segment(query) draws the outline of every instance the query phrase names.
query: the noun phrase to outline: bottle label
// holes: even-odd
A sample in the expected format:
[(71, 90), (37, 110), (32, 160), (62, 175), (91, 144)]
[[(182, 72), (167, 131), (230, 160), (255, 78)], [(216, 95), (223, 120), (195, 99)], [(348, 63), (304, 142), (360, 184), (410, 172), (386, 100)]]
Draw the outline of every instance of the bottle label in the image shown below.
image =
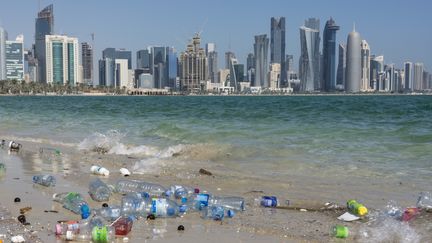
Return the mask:
[(68, 230), (66, 233), (66, 240), (74, 240), (74, 233), (73, 232)]
[(209, 194), (199, 194), (197, 195), (196, 196), (195, 201), (197, 201), (203, 206), (208, 206)]
[(156, 215), (157, 216), (162, 216), (167, 215), (167, 204), (166, 199), (162, 198), (153, 198), (152, 201), (152, 213)]
[(106, 226), (101, 227), (95, 226), (92, 231), (92, 238), (94, 242), (98, 242), (103, 243), (108, 242), (107, 239), (108, 234), (108, 230)]
[(263, 196), (261, 200), (261, 206), (266, 207), (276, 207), (277, 205), (277, 198), (274, 196)]

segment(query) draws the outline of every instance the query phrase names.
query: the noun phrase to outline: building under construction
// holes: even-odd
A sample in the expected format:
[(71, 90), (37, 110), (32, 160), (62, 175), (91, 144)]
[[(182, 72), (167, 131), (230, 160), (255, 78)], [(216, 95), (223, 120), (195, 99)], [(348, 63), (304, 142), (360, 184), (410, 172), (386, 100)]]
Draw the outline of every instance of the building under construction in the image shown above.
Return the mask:
[(198, 32), (193, 38), (191, 42), (187, 46), (186, 51), (180, 54), (179, 65), (179, 72), (181, 88), (182, 91), (191, 92), (198, 92), (204, 89), (205, 84), (208, 79), (208, 63), (205, 51), (200, 45), (201, 40)]

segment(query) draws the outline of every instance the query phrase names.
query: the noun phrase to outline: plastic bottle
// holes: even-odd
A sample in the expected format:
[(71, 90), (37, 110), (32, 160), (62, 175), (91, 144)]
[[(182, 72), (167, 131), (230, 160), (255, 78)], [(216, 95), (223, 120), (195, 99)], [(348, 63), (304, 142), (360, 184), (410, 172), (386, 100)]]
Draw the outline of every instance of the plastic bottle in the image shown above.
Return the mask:
[(126, 217), (122, 216), (124, 217), (120, 217), (111, 224), (111, 227), (113, 227), (115, 232), (115, 235), (119, 235), (123, 236), (128, 234), (131, 230), (133, 225), (133, 219), (130, 217)]
[(91, 197), (93, 200), (101, 202), (102, 201), (108, 201), (111, 195), (111, 189), (102, 181), (98, 178), (96, 178), (89, 183), (89, 193)]
[(132, 216), (136, 217), (141, 216), (147, 216), (150, 212), (151, 214), (151, 201), (149, 198), (148, 194), (142, 193), (128, 193), (128, 194), (122, 197), (121, 210), (121, 214), (127, 216)]
[(332, 228), (331, 233), (332, 236), (338, 238), (347, 238), (349, 234), (349, 230), (348, 227), (339, 225), (337, 225)]
[(95, 215), (97, 215), (105, 219), (106, 220), (111, 222), (115, 220), (121, 216), (122, 214), (122, 209), (120, 206), (114, 205), (113, 206), (107, 207), (103, 207), (99, 209), (95, 210)]
[(8, 146), (10, 151), (18, 151), (20, 150), (22, 146), (21, 144), (17, 143), (14, 141), (10, 141), (10, 142)]
[(90, 214), (90, 208), (87, 203), (83, 200), (81, 195), (78, 193), (62, 193), (60, 194), (54, 194), (53, 196), (53, 200), (63, 204), (63, 207), (77, 214), (80, 214), (83, 219), (89, 218)]
[(126, 168), (122, 168), (118, 171), (124, 176), (130, 176), (131, 174), (131, 172)]
[(262, 196), (259, 200), (259, 205), (263, 206), (264, 207), (277, 207), (278, 205), (278, 200), (276, 196)]
[(350, 212), (354, 214), (359, 216), (363, 216), (367, 214), (368, 212), (367, 208), (362, 204), (359, 203), (355, 200), (349, 200), (347, 203), (347, 207)]
[(165, 195), (169, 198), (173, 198), (177, 199), (188, 198), (197, 193), (199, 193), (199, 189), (195, 189), (193, 188), (180, 185), (172, 185), (165, 193)]
[(417, 207), (421, 209), (432, 210), (432, 194), (429, 192), (421, 192), (418, 199), (417, 203)]
[(162, 195), (166, 192), (166, 189), (162, 186), (158, 184), (151, 183), (143, 181), (135, 180), (128, 180), (122, 179), (116, 182), (115, 188), (116, 192), (124, 194), (132, 192), (145, 192), (152, 196), (158, 197)]
[(239, 211), (243, 211), (245, 210), (244, 205), (244, 198), (240, 197), (233, 196), (227, 197), (210, 196), (208, 202), (208, 207), (216, 205), (217, 206), (223, 206), (224, 208), (231, 209)]
[(165, 198), (153, 198), (152, 200), (151, 209), (151, 213), (157, 217), (175, 217), (179, 215), (180, 211), (179, 212), (179, 207), (176, 202), (173, 201)]
[(223, 220), (225, 216), (230, 218), (234, 217), (235, 213), (234, 210), (230, 209), (226, 210), (223, 206), (209, 206), (211, 207), (206, 207), (201, 211), (203, 211), (202, 216), (204, 218), (216, 220)]
[(6, 168), (5, 164), (1, 163), (0, 164), (0, 178), (2, 175), (3, 177), (6, 172)]
[(54, 186), (55, 186), (56, 182), (56, 180), (54, 176), (50, 175), (35, 175), (32, 180), (33, 180), (34, 183), (42, 185), (47, 187)]
[(95, 165), (93, 165), (90, 169), (91, 173), (98, 175), (109, 176), (110, 173), (109, 170), (103, 167)]
[(57, 223), (55, 227), (56, 235), (76, 234), (81, 233), (87, 232), (91, 232), (92, 228), (96, 226), (104, 226), (107, 222), (102, 218), (98, 216), (94, 216), (96, 217), (89, 218), (79, 221), (70, 221)]
[(113, 228), (108, 226), (104, 226), (100, 227), (99, 226), (95, 226), (92, 231), (92, 241), (95, 243), (107, 243), (112, 242), (115, 238), (115, 232)]

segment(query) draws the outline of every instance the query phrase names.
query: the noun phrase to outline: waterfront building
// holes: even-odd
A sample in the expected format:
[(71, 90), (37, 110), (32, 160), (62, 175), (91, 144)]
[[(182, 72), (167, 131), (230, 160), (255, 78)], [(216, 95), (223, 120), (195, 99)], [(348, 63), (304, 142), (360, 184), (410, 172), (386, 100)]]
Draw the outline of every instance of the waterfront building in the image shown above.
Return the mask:
[(46, 58), (46, 73), (45, 75), (47, 83), (52, 83), (64, 85), (67, 84), (72, 85), (76, 85), (79, 79), (78, 77), (79, 73), (78, 66), (79, 68), (79, 47), (77, 38), (60, 35), (45, 35), (45, 43), (46, 45), (44, 49), (46, 50), (45, 56)]
[(218, 62), (218, 54), (216, 51), (216, 45), (213, 43), (207, 43), (206, 46), (206, 54), (208, 61), (209, 77), (212, 83), (216, 83), (217, 82)]
[(301, 52), (299, 62), (299, 73), (301, 82), (301, 86), (300, 90), (303, 92), (312, 92), (320, 89), (320, 57), (319, 46), (320, 42), (319, 19), (311, 18), (306, 20), (304, 26), (300, 27), (300, 38)]
[(269, 39), (268, 39), (266, 34), (262, 34), (264, 35), (259, 35), (255, 36), (254, 50), (255, 62), (255, 74), (254, 83), (250, 86), (252, 87), (256, 87), (267, 88), (270, 86), (268, 80), (268, 57)]
[(404, 65), (405, 76), (404, 77), (405, 90), (408, 91), (413, 91), (413, 63), (411, 62), (405, 62)]
[(132, 69), (132, 56), (131, 51), (128, 51), (124, 49), (107, 48), (103, 50), (102, 54), (102, 58), (119, 59), (124, 59), (128, 60), (128, 69)]
[(273, 63), (271, 64), (270, 65), (270, 70), (268, 74), (269, 75), (268, 79), (270, 83), (270, 89), (273, 90), (280, 88), (281, 76), (281, 65), (278, 63)]
[(285, 58), (286, 64), (286, 71), (288, 75), (294, 73), (295, 73), (294, 66), (294, 56), (292, 55), (286, 55), (286, 60)]
[(247, 77), (247, 82), (248, 80), (250, 84), (254, 83), (255, 73), (255, 57), (253, 53), (249, 53), (247, 57), (246, 67)]
[(384, 56), (371, 56), (370, 60), (370, 75), (371, 85), (372, 89), (378, 91), (383, 90), (384, 85), (383, 81), (384, 71)]
[(371, 90), (370, 85), (370, 48), (366, 40), (362, 40), (361, 43), (361, 70), (362, 68), (361, 77), (361, 86), (360, 90), (363, 91), (369, 91)]
[(120, 88), (125, 87), (129, 87), (132, 79), (131, 74), (132, 68), (131, 56), (131, 52), (123, 49), (107, 48), (102, 51), (102, 58), (99, 62), (99, 86), (116, 87)]
[(150, 47), (151, 53), (151, 67), (152, 71), (151, 72), (153, 76), (155, 88), (162, 89), (167, 86), (168, 86), (168, 53), (169, 49), (168, 47), (160, 46), (152, 46), (154, 47)]
[(423, 63), (415, 63), (414, 66), (413, 83), (413, 87), (414, 91), (420, 91), (424, 88), (422, 87), (423, 81), (423, 77), (424, 67)]
[(218, 77), (219, 83), (220, 83), (222, 87), (225, 87), (229, 86), (229, 82), (230, 80), (229, 78), (230, 74), (230, 70), (228, 69), (220, 69), (218, 73)]
[(336, 25), (335, 21), (331, 18), (326, 23), (324, 30), (323, 37), (323, 62), (322, 73), (323, 81), (322, 90), (327, 92), (336, 90), (336, 32), (341, 28)]
[(148, 73), (143, 73), (139, 75), (138, 82), (138, 88), (147, 89), (153, 89), (154, 87), (153, 77), (152, 74)]
[(235, 59), (236, 58), (235, 53), (234, 53), (230, 51), (229, 51), (225, 53), (225, 69), (231, 69), (231, 59)]
[[(279, 63), (281, 71), (286, 69), (285, 56), (285, 50), (286, 46), (285, 39), (286, 35), (285, 34), (285, 17), (276, 18), (272, 17), (271, 20), (271, 24), (270, 47), (270, 64)], [(286, 72), (280, 72), (280, 79), (279, 86), (286, 86)]]
[(83, 82), (88, 85), (93, 85), (93, 49), (92, 45), (86, 42), (82, 42), (84, 43), (81, 43), (81, 52), (82, 70), (82, 74)]
[(168, 82), (166, 86), (170, 88), (176, 88), (176, 82), (178, 70), (178, 62), (177, 53), (174, 48), (168, 48), (167, 65), (168, 78)]
[(337, 75), (336, 86), (342, 88), (340, 89), (344, 89), (345, 85), (345, 81), (346, 65), (346, 47), (344, 44), (340, 43), (339, 45), (339, 49), (338, 56), (339, 56), (338, 61)]
[(46, 35), (54, 35), (54, 15), (53, 4), (50, 4), (38, 13), (36, 20), (35, 29), (35, 39), (34, 54), (38, 64), (38, 81), (44, 83), (48, 82), (46, 75), (47, 74), (46, 61), (47, 57), (45, 56), (47, 52), (46, 51)]
[(234, 91), (239, 91), (240, 89), (240, 83), (244, 81), (244, 66), (243, 64), (239, 64), (237, 59), (231, 59), (231, 66), (229, 79), (230, 81), (230, 87), (234, 87)]
[(8, 39), (5, 43), (5, 47), (6, 53), (5, 52), (6, 68), (6, 79), (11, 80), (24, 80), (24, 39), (23, 35), (18, 35), (14, 41)]
[(200, 47), (201, 39), (198, 32), (187, 46), (186, 50), (180, 54), (179, 63), (180, 71), (179, 69), (181, 90), (189, 92), (198, 92), (204, 89), (205, 84), (208, 78), (208, 64), (206, 55), (204, 49)]
[(151, 73), (150, 68), (151, 70), (151, 65), (150, 63), (152, 59), (150, 51), (147, 49), (143, 49), (145, 50), (141, 50), (137, 51), (136, 56), (137, 59), (136, 64), (136, 68), (138, 69), (142, 69), (147, 70), (148, 73)]
[(361, 82), (361, 39), (360, 34), (354, 30), (348, 35), (347, 42), (346, 65), (346, 77), (345, 92), (360, 92)]
[(6, 78), (6, 47), (7, 33), (1, 26), (0, 29), (0, 80), (5, 80)]

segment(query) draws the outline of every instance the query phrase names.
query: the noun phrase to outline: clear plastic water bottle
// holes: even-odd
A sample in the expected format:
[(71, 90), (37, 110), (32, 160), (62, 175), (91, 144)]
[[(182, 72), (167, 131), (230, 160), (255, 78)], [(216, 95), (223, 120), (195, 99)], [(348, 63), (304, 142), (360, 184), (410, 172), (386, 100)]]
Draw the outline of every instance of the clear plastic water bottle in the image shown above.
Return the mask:
[(103, 167), (95, 165), (94, 165), (90, 168), (90, 172), (97, 175), (108, 176), (109, 176), (110, 173), (109, 170)]
[(103, 218), (108, 221), (112, 222), (118, 218), (122, 215), (122, 210), (121, 206), (113, 205), (109, 207), (103, 207), (99, 209), (94, 210), (95, 215), (99, 216)]
[(62, 193), (60, 194), (54, 194), (53, 196), (53, 200), (63, 204), (63, 207), (77, 214), (80, 214), (83, 219), (89, 218), (90, 214), (90, 208), (87, 203), (83, 200), (81, 195), (78, 193)]
[(180, 211), (179, 212), (179, 207), (176, 202), (173, 201), (165, 198), (153, 198), (152, 200), (151, 209), (151, 213), (157, 217), (175, 217), (179, 215)]
[(127, 216), (139, 217), (140, 216), (144, 217), (151, 213), (151, 201), (148, 195), (149, 194), (141, 193), (128, 193), (128, 194), (122, 197), (121, 210), (121, 214)]
[(92, 199), (96, 201), (102, 202), (103, 201), (108, 201), (111, 195), (111, 190), (108, 186), (107, 184), (106, 184), (98, 178), (96, 178), (89, 183), (89, 193)]
[(180, 185), (173, 185), (169, 187), (169, 188), (165, 193), (165, 195), (169, 198), (173, 198), (177, 199), (188, 198), (199, 192), (199, 190), (193, 188)]
[(202, 218), (209, 219), (211, 219), (219, 221), (223, 220), (225, 216), (230, 218), (234, 217), (235, 213), (234, 210), (230, 209), (226, 209), (222, 206), (212, 206), (208, 207), (205, 207), (202, 211)]
[(162, 195), (166, 192), (166, 189), (162, 186), (158, 184), (151, 183), (143, 181), (135, 180), (128, 180), (122, 179), (116, 182), (115, 188), (116, 192), (120, 193), (125, 194), (132, 192), (140, 192), (138, 193), (144, 192), (148, 193), (150, 196), (154, 196), (158, 197)]
[(418, 199), (417, 203), (417, 207), (421, 209), (432, 210), (432, 194), (429, 192), (421, 192)]
[(61, 155), (61, 151), (58, 149), (46, 147), (40, 147), (39, 149), (39, 153), (42, 154), (51, 154), (56, 156), (60, 156)]
[(208, 206), (223, 206), (224, 208), (231, 209), (239, 211), (244, 211), (245, 209), (244, 204), (244, 198), (240, 197), (232, 196), (226, 197), (210, 196), (208, 202)]
[(72, 234), (77, 234), (81, 232), (90, 232), (94, 226), (104, 226), (107, 222), (99, 216), (94, 216), (96, 217), (89, 218), (79, 221), (69, 221), (57, 223), (55, 227), (56, 235), (64, 235), (74, 233)]
[(32, 180), (33, 180), (34, 183), (42, 185), (47, 187), (54, 186), (55, 186), (56, 182), (56, 180), (54, 176), (50, 175), (35, 175)]

